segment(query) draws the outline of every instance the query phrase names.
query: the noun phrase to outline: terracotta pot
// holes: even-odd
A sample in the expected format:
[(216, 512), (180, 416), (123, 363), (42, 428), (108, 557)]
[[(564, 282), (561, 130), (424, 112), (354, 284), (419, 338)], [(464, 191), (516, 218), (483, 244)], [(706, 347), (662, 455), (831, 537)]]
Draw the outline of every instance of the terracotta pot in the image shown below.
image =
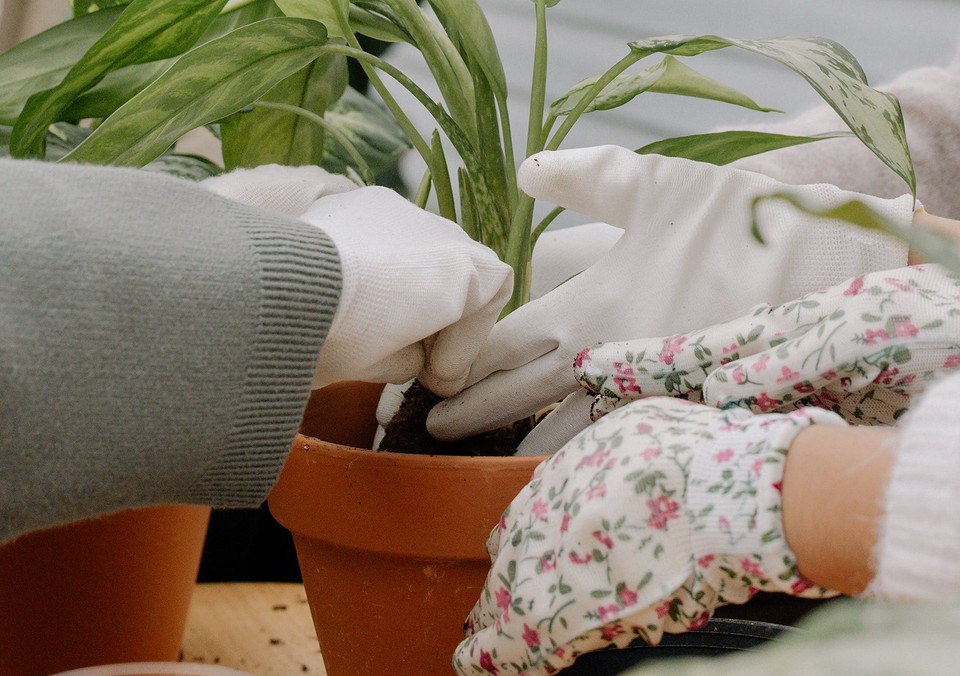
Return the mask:
[(490, 564), (484, 542), (506, 506), (527, 482), (541, 458), (444, 457), (370, 452), (375, 426), (374, 412), (381, 387), (343, 382), (314, 393), (290, 456), (267, 503), (278, 521), (293, 532), (306, 590), (328, 676), (387, 674), (394, 676), (429, 676), (452, 673), (450, 662), (455, 646), (463, 639), (462, 623), (478, 597)]
[(76, 668), (102, 664), (141, 661), (175, 661), (178, 657), (210, 512), (208, 507), (167, 506), (128, 511), (30, 534), (0, 548), (0, 676), (40, 676)]

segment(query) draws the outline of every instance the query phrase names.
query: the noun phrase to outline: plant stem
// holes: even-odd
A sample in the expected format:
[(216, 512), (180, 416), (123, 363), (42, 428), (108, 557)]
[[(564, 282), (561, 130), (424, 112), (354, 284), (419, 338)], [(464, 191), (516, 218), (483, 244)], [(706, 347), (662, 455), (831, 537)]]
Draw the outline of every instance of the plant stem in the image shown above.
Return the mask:
[(425, 208), (431, 191), (432, 183), (432, 177), (429, 169), (424, 173), (413, 200), (415, 205), (421, 208)]
[[(476, 153), (472, 145), (463, 131), (446, 111), (414, 82), (393, 65), (360, 49), (343, 45), (329, 44), (321, 48), (320, 51), (341, 54), (356, 59), (366, 66), (376, 67), (392, 77), (412, 94), (431, 114), (466, 162), (476, 161)], [(400, 112), (398, 120), (408, 134), (428, 166), (432, 166), (432, 153), (430, 146), (413, 126), (407, 117)], [(397, 103), (391, 98), (395, 106)], [(409, 124), (410, 130), (406, 129)]]
[(548, 49), (546, 23), (546, 0), (536, 0), (536, 38), (527, 136), (526, 155), (529, 157), (543, 148), (541, 132), (545, 107), (546, 83), (546, 75), (548, 55)]
[[(343, 12), (344, 7), (338, 2), (333, 3), (340, 27), (350, 46), (357, 53), (348, 53), (347, 56), (352, 56), (358, 60), (369, 80), (383, 100), (407, 135), (411, 142), (421, 155), (428, 167), (431, 166), (432, 160), (430, 146), (403, 111), (400, 106), (386, 87), (371, 63), (361, 59), (359, 55), (366, 55), (349, 23), (349, 16)], [(333, 45), (328, 44), (325, 48), (332, 50)]]
[(280, 110), (296, 114), (320, 126), (334, 138), (345, 150), (354, 162), (364, 181), (368, 185), (375, 183), (375, 178), (368, 164), (354, 144), (338, 129), (320, 116), (313, 112), (294, 105), (280, 102), (257, 101), (251, 104), (255, 107)]
[(610, 83), (625, 70), (647, 55), (632, 52), (620, 60), (597, 80), (591, 88), (582, 98), (575, 108), (568, 115), (557, 131), (545, 146), (546, 150), (556, 150), (560, 145), (579, 118), (587, 108), (603, 90)]
[(533, 231), (530, 238), (530, 245), (532, 249), (539, 237), (552, 222), (561, 214), (565, 211), (565, 207), (555, 207), (546, 217), (545, 216)]
[(500, 316), (505, 316), (528, 301), (530, 284), (529, 275), (530, 243), (530, 234), (533, 215), (534, 198), (521, 193), (511, 222), (510, 235), (506, 253), (502, 259), (514, 269), (514, 286), (512, 296)]
[[(530, 284), (529, 276), (530, 240), (534, 199), (517, 191), (517, 198), (510, 225), (508, 241), (503, 260), (514, 269), (514, 286), (513, 293), (501, 316), (505, 316), (528, 301)], [(546, 93), (546, 76), (548, 56), (548, 46), (546, 22), (546, 0), (535, 0), (536, 22), (537, 26), (528, 123), (526, 150), (527, 158), (542, 149), (543, 137), (542, 133)], [(504, 142), (507, 148), (512, 147), (512, 141), (508, 140)], [(515, 178), (515, 169), (511, 174)]]
[(508, 194), (508, 202), (512, 213), (516, 207), (518, 196), (518, 189), (516, 176), (517, 168), (513, 143), (513, 138), (506, 98), (497, 97), (497, 105), (501, 123), (504, 157), (504, 174), (506, 178)]

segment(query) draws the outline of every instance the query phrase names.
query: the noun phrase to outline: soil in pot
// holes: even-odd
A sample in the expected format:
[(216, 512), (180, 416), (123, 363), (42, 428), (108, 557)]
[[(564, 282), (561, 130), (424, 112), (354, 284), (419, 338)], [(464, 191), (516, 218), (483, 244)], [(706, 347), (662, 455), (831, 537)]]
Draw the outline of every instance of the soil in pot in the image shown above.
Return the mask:
[(508, 427), (450, 442), (439, 441), (430, 435), (426, 427), (427, 416), (432, 408), (443, 400), (418, 382), (414, 382), (405, 394), (404, 402), (386, 429), (378, 450), (402, 453), (453, 456), (510, 456), (515, 454), (519, 444), (532, 428), (532, 423), (527, 419), (519, 421)]

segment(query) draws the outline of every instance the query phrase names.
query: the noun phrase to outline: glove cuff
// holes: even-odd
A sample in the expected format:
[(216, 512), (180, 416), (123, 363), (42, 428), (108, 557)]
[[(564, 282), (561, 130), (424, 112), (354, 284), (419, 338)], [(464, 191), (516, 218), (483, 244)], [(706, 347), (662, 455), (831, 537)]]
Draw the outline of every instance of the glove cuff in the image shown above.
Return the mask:
[(796, 559), (785, 538), (782, 517), (781, 487), (788, 449), (798, 433), (812, 424), (847, 425), (839, 415), (819, 409), (809, 408), (788, 413), (757, 416), (740, 409), (728, 410), (711, 424), (706, 437), (691, 462), (687, 501), (691, 525), (692, 544), (699, 575), (728, 603), (745, 603), (757, 591), (776, 591), (798, 596), (819, 598), (835, 594), (804, 579), (796, 570)]

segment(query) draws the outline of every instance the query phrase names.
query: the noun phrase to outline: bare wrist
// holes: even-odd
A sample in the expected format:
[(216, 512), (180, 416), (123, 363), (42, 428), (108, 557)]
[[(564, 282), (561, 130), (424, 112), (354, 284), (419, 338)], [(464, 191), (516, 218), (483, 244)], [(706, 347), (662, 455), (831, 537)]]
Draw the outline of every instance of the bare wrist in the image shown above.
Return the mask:
[(884, 509), (883, 502), (895, 445), (896, 433), (889, 429), (858, 427), (841, 427), (813, 426), (802, 431), (791, 444), (784, 472), (782, 495), (784, 530), (788, 544), (796, 556), (798, 570), (809, 581), (843, 593), (855, 595), (861, 593), (874, 576), (875, 568), (873, 554)]

